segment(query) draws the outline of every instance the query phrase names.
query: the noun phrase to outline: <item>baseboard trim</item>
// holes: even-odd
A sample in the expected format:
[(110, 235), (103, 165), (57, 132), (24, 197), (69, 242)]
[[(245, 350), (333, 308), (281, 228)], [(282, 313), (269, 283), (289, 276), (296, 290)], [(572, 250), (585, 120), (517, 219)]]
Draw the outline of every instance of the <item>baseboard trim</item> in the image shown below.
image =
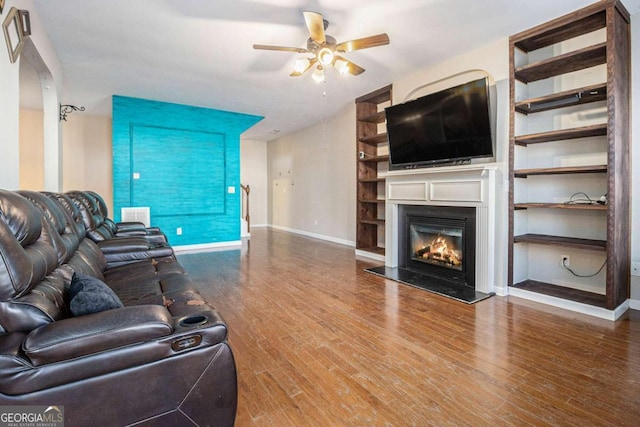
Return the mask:
[(629, 307), (632, 309), (636, 310), (640, 310), (640, 300), (629, 299)]
[(384, 255), (374, 253), (357, 249), (356, 248), (355, 253), (356, 256), (365, 258), (382, 262), (384, 263), (386, 260)]
[(269, 227), (277, 230), (284, 231), (305, 236), (327, 241), (351, 247), (355, 247), (355, 242), (330, 236), (294, 229), (287, 227), (276, 225), (271, 224)]
[(236, 249), (242, 246), (242, 240), (232, 241), (212, 243), (199, 244), (187, 245), (174, 246), (173, 248), (175, 253), (188, 253), (203, 252), (217, 250), (223, 250)]
[(509, 295), (541, 303), (592, 316), (608, 320), (615, 321), (630, 308), (630, 300), (627, 300), (615, 309), (611, 311), (607, 309), (551, 296), (516, 288), (510, 286), (509, 291)]

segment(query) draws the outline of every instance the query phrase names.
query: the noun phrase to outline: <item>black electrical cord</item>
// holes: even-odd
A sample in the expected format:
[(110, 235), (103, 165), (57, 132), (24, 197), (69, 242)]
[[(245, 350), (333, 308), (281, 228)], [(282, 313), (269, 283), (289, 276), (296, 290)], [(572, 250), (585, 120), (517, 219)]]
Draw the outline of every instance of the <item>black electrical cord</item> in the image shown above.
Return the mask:
[(600, 267), (596, 273), (589, 275), (581, 275), (576, 273), (570, 268), (566, 265), (567, 258), (563, 258), (562, 262), (562, 266), (575, 276), (578, 277), (582, 278), (586, 278), (593, 277), (600, 273), (606, 264), (606, 259), (604, 262), (601, 267)]
[[(597, 203), (586, 194), (586, 193), (582, 192), (578, 192), (571, 195), (569, 201), (565, 202), (565, 204), (578, 204), (582, 203), (589, 204), (593, 204)], [(581, 199), (575, 199), (573, 198), (577, 196), (581, 195), (585, 197)]]

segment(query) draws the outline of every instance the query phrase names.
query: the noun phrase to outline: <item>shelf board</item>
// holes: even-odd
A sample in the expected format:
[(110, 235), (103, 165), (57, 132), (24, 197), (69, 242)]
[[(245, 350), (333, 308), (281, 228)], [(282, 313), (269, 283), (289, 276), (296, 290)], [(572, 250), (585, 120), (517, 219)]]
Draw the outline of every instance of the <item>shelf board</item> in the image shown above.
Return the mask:
[(360, 203), (373, 203), (375, 204), (380, 203), (384, 203), (385, 201), (385, 199), (381, 199), (377, 198), (373, 199), (361, 198), (357, 200)]
[(376, 225), (380, 226), (385, 224), (385, 220), (383, 219), (363, 219), (359, 220), (360, 223)]
[(606, 297), (605, 295), (574, 289), (533, 280), (525, 280), (525, 281), (512, 285), (512, 287), (524, 290), (564, 299), (594, 306), (606, 308)]
[(384, 87), (360, 97), (356, 98), (355, 103), (363, 103), (380, 104), (391, 100), (392, 96), (392, 84)]
[(385, 249), (381, 247), (376, 247), (365, 247), (357, 248), (357, 250), (367, 252), (373, 253), (375, 254), (384, 256), (385, 254)]
[(385, 178), (364, 178), (357, 180), (361, 183), (374, 183), (385, 182)]
[(601, 12), (589, 15), (581, 19), (577, 20), (568, 21), (562, 25), (550, 28), (540, 33), (538, 29), (534, 29), (537, 34), (530, 35), (531, 30), (519, 34), (511, 38), (517, 40), (513, 44), (524, 52), (530, 52), (548, 46), (606, 27), (606, 11)]
[(514, 170), (514, 176), (518, 178), (525, 178), (534, 175), (538, 176), (547, 175), (579, 174), (590, 173), (607, 173), (607, 165), (595, 165), (593, 166), (567, 167), (549, 168), (540, 168), (524, 169)]
[(602, 211), (607, 211), (607, 205), (595, 204), (575, 203), (571, 204), (565, 203), (514, 203), (514, 209), (519, 210), (531, 208), (541, 208), (560, 209), (579, 210)]
[(383, 123), (386, 121), (386, 114), (384, 110), (374, 114), (364, 117), (358, 119), (359, 121), (376, 124)]
[(363, 159), (359, 159), (359, 161), (365, 163), (372, 162), (376, 162), (376, 163), (380, 162), (384, 162), (389, 160), (389, 155), (382, 155), (380, 156), (374, 156)]
[(515, 145), (524, 146), (531, 144), (543, 143), (557, 141), (574, 139), (597, 136), (607, 136), (607, 123), (603, 124), (599, 124), (579, 127), (575, 128), (558, 130), (516, 136), (514, 140)]
[(363, 143), (373, 145), (377, 145), (381, 143), (387, 142), (387, 133), (381, 133), (372, 136), (359, 138), (359, 141)]
[(561, 92), (539, 97), (532, 98), (515, 103), (515, 111), (526, 115), (534, 113), (572, 106), (585, 104), (607, 100), (607, 87), (605, 82), (601, 84), (592, 85)]
[(600, 251), (606, 251), (606, 241), (602, 240), (586, 239), (555, 236), (536, 234), (523, 234), (525, 235), (514, 236), (514, 243), (529, 243), (542, 245), (561, 246), (582, 249)]
[(537, 62), (514, 69), (515, 78), (523, 83), (527, 83), (587, 68), (606, 63), (606, 42), (602, 42), (588, 47)]

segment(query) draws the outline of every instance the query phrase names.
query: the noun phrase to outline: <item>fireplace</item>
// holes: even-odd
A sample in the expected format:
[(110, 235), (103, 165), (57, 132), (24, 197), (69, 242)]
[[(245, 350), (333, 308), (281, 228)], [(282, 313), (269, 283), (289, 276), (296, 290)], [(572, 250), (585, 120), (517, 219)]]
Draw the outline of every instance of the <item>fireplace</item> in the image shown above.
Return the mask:
[(398, 233), (399, 261), (399, 267), (403, 268), (435, 278), (475, 288), (475, 231), (476, 215), (475, 208), (463, 207), (434, 206), (402, 205), (398, 216), (400, 220)]

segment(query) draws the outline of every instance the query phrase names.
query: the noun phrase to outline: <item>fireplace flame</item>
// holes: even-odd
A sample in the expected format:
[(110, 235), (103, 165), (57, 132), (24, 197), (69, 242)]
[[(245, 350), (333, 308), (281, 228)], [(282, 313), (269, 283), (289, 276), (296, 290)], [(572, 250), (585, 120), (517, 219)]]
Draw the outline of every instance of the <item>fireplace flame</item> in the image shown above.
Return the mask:
[(416, 256), (430, 262), (435, 262), (458, 267), (462, 264), (462, 258), (460, 253), (452, 247), (449, 247), (445, 238), (438, 236), (432, 242), (416, 252)]

